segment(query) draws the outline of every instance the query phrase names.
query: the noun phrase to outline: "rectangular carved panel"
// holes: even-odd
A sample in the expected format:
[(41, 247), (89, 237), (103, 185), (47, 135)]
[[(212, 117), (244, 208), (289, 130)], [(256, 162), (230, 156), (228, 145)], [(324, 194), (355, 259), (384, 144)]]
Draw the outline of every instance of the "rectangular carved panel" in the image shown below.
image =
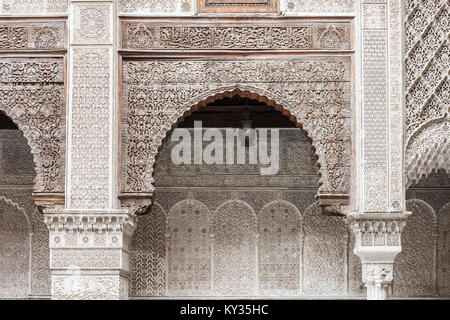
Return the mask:
[(123, 21), (122, 26), (123, 33), (122, 38), (122, 47), (126, 49), (209, 49), (272, 49), (279, 50), (283, 49), (302, 50), (346, 50), (351, 48), (350, 37), (350, 22), (313, 23), (309, 22), (274, 23), (260, 22), (244, 23), (228, 22), (224, 20), (213, 24), (206, 22), (197, 22), (173, 23), (159, 20), (151, 22)]
[(59, 58), (18, 58), (2, 57), (0, 64), (0, 109), (4, 112), (17, 124), (18, 128), (22, 131), (30, 146), (36, 168), (36, 176), (34, 188), (34, 192), (59, 193), (64, 192), (65, 152), (65, 115), (64, 74), (63, 60)]
[(65, 49), (65, 22), (61, 21), (56, 21), (54, 22), (47, 23), (31, 22), (0, 22), (0, 50), (46, 50)]
[(278, 0), (199, 0), (199, 12), (216, 13), (239, 12), (245, 13), (258, 12), (277, 12), (278, 8)]

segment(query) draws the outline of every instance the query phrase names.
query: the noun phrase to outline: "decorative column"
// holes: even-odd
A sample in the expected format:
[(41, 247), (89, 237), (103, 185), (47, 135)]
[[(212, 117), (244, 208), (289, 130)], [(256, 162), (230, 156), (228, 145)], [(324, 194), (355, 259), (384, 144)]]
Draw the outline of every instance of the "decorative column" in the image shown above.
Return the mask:
[(362, 264), (363, 280), (367, 286), (367, 299), (388, 299), (393, 276), (393, 265), (395, 257), (401, 250), (401, 233), (408, 214), (405, 210), (404, 151), (404, 101), (403, 72), (403, 9), (401, 0), (358, 0), (355, 37), (359, 43), (355, 57), (356, 75), (355, 123), (355, 130), (354, 189), (351, 209), (348, 214), (348, 220), (355, 235), (355, 246), (354, 253), (360, 257)]
[(44, 210), (45, 219), (50, 231), (51, 294), (53, 299), (128, 299), (129, 255), (129, 244), (136, 220), (135, 215), (128, 210), (119, 209), (117, 195), (117, 151), (116, 86), (118, 74), (115, 65), (117, 58), (115, 26), (116, 20), (116, 0), (98, 0), (90, 1), (70, 0), (69, 5), (69, 42), (67, 76), (68, 101), (67, 163), (65, 208), (57, 210)]
[(122, 210), (108, 210), (108, 212), (92, 212), (86, 215), (83, 211), (66, 210), (62, 213), (46, 211), (44, 220), (50, 231), (50, 245), (51, 291), (52, 299), (107, 299), (111, 300), (122, 299), (128, 299), (128, 283), (130, 268), (129, 258), (130, 252), (131, 237), (136, 225), (137, 217)]

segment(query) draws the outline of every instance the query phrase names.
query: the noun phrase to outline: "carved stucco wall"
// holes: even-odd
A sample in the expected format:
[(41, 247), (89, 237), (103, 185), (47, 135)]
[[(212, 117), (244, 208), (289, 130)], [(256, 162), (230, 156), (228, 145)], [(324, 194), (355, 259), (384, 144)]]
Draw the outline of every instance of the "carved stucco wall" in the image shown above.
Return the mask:
[[(450, 272), (449, 266), (450, 256), (448, 235), (450, 231), (450, 176), (442, 169), (431, 173), (427, 178), (423, 178), (407, 190), (406, 196), (408, 205), (413, 214), (408, 220), (405, 230), (406, 234), (405, 239), (408, 243), (404, 253), (400, 254), (397, 259), (401, 259), (401, 272), (409, 273), (409, 278), (405, 275), (401, 277), (402, 281), (398, 285), (400, 290), (399, 294), (411, 296), (422, 294), (428, 295), (437, 294), (441, 296), (449, 296)], [(414, 266), (410, 268), (408, 266), (412, 261), (422, 268)], [(394, 291), (397, 286), (397, 281), (394, 285)], [(412, 284), (418, 286), (413, 288)]]
[(58, 14), (67, 12), (68, 4), (68, 0), (0, 0), (0, 14), (9, 15), (30, 15), (53, 14)]
[[(155, 173), (156, 187), (155, 204), (149, 215), (139, 217), (138, 228), (133, 236), (132, 273), (132, 296), (206, 296), (213, 295), (236, 296), (251, 296), (346, 295), (346, 284), (345, 267), (347, 250), (347, 229), (341, 217), (322, 217), (320, 207), (314, 201), (314, 196), (317, 191), (318, 177), (316, 163), (310, 144), (299, 129), (281, 129), (280, 140), (280, 170), (276, 176), (260, 177), (258, 165), (174, 165), (170, 159), (170, 152), (175, 142), (166, 141), (158, 160)], [(170, 279), (177, 279), (175, 291)], [(330, 263), (335, 267), (326, 268)], [(319, 266), (321, 273), (315, 272)]]
[[(167, 141), (161, 151), (155, 171), (155, 203), (149, 215), (139, 217), (138, 227), (133, 237), (131, 295), (137, 297), (166, 296), (254, 295), (279, 296), (365, 296), (365, 289), (361, 279), (361, 265), (358, 257), (353, 254), (354, 239), (347, 229), (342, 217), (324, 216), (314, 198), (318, 181), (316, 163), (308, 142), (298, 129), (282, 129), (280, 136), (280, 173), (270, 178), (258, 179), (258, 168), (250, 165), (233, 165), (229, 166), (211, 165), (175, 165), (170, 162), (170, 150), (176, 143)], [(436, 273), (441, 295), (448, 295), (448, 275), (445, 271), (448, 255), (448, 205), (442, 209), (439, 233), (437, 263), (430, 259), (430, 253), (434, 251), (432, 230), (436, 230), (429, 206), (417, 199), (408, 204), (408, 209), (414, 211), (413, 216), (405, 230), (405, 251), (397, 258), (395, 271), (398, 276), (394, 289), (395, 296), (436, 296), (435, 284), (430, 286), (430, 276)], [(257, 225), (257, 235), (256, 248), (252, 249), (255, 227), (250, 227), (246, 236), (247, 245), (242, 252), (257, 254), (250, 261), (245, 279), (235, 280), (245, 274), (241, 272), (231, 277), (217, 261), (217, 246), (231, 236), (224, 231), (217, 236), (215, 230), (215, 215), (228, 207), (236, 208), (226, 211), (232, 216), (238, 212), (248, 212), (246, 225)], [(448, 202), (449, 194), (444, 175), (422, 183), (434, 186), (432, 190), (425, 188), (408, 189), (408, 197), (427, 197), (437, 212)], [(219, 273), (241, 290), (217, 290), (211, 276)], [(186, 218), (169, 227), (170, 216), (177, 212), (180, 216), (183, 210)], [(183, 290), (172, 291), (166, 277), (178, 280), (178, 287)], [(425, 272), (418, 274), (416, 268), (407, 267), (412, 261), (418, 261)], [(180, 260), (180, 270), (188, 270), (181, 273), (170, 260), (175, 254)], [(173, 236), (176, 227), (189, 241), (185, 242)], [(413, 238), (419, 228), (426, 238), (423, 242)], [(194, 254), (190, 256), (171, 252), (182, 248)], [(221, 259), (227, 259), (236, 256), (222, 250)], [(200, 271), (191, 277), (192, 268)], [(233, 224), (228, 220), (222, 227)], [(178, 275), (170, 275), (171, 272), (180, 272)], [(203, 219), (194, 220), (202, 215)], [(433, 194), (438, 198), (433, 201)]]
[(449, 3), (445, 0), (429, 0), (425, 1), (413, 0), (405, 0), (405, 44), (406, 92), (406, 157), (407, 185), (417, 182), (424, 175), (428, 175), (434, 169), (442, 168), (448, 171), (450, 160), (448, 154), (450, 143), (448, 136), (450, 124), (450, 112), (449, 79), (448, 72), (450, 68), (449, 51)]
[(311, 139), (319, 158), (321, 179), (320, 194), (349, 194), (350, 149), (350, 66), (348, 57), (310, 57), (281, 60), (243, 59), (202, 61), (194, 60), (126, 61), (123, 67), (122, 155), (122, 193), (153, 192), (153, 166), (159, 147), (173, 125), (187, 112), (216, 96), (238, 94), (252, 96), (267, 101), (276, 108), (282, 108), (294, 116), (307, 132)]
[(150, 1), (144, 0), (119, 0), (119, 11), (125, 13), (142, 13), (150, 15), (193, 15), (196, 8), (196, 4), (195, 0), (154, 0)]
[[(0, 274), (2, 287), (0, 295), (4, 297), (46, 297), (50, 294), (48, 230), (43, 221), (42, 214), (38, 212), (32, 197), (33, 181), (35, 175), (33, 158), (26, 140), (20, 130), (0, 130), (0, 194), (1, 212), (0, 233), (2, 238), (0, 242)], [(18, 157), (22, 161), (17, 161)]]
[(325, 15), (354, 14), (355, 10), (355, 0), (280, 0), (282, 12), (287, 15), (306, 15), (315, 14), (313, 15), (321, 14)]
[(395, 277), (393, 289), (393, 294), (399, 296), (426, 296), (435, 294), (435, 272), (434, 267), (436, 264), (435, 260), (436, 240), (437, 233), (436, 226), (436, 217), (434, 212), (430, 205), (421, 200), (415, 199), (406, 201), (407, 209), (413, 212), (404, 229), (402, 235), (402, 252), (397, 255), (394, 265), (394, 271)]
[[(159, 15), (170, 15), (174, 16), (181, 15), (194, 15), (197, 11), (197, 4), (195, 0), (154, 0), (150, 1), (142, 0), (119, 0), (119, 10), (121, 13), (132, 14)], [(354, 14), (355, 8), (355, 0), (280, 0), (278, 5), (280, 13), (287, 15), (324, 14), (329, 15), (350, 14)], [(248, 12), (253, 10), (249, 8)]]
[(113, 145), (114, 127), (113, 123), (115, 107), (113, 78), (114, 74), (114, 20), (113, 16), (115, 1), (90, 1), (89, 3), (77, 2), (71, 3), (69, 39), (70, 52), (68, 65), (70, 78), (71, 88), (69, 92), (69, 120), (72, 125), (68, 131), (68, 144), (70, 145), (68, 159), (68, 191), (66, 195), (66, 207), (73, 209), (97, 209), (114, 208), (116, 203), (113, 180), (114, 176)]
[(17, 125), (27, 139), (33, 155), (37, 173), (34, 188), (35, 192), (46, 192), (59, 193), (64, 192), (65, 160), (65, 99), (63, 79), (63, 61), (59, 58), (2, 58), (0, 65), (0, 110), (6, 113)]
[(0, 197), (0, 239), (1, 247), (0, 270), (0, 297), (4, 298), (10, 296), (20, 298), (27, 297), (28, 291), (30, 243), (29, 239), (30, 235), (30, 227), (26, 212), (20, 207), (8, 199)]

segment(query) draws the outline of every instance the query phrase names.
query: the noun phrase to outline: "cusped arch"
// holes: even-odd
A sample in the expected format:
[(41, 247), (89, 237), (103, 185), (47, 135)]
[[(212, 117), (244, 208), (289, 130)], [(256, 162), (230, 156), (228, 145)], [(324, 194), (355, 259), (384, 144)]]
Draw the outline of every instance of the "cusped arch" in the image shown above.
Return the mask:
[(29, 144), (36, 168), (36, 174), (34, 189), (37, 205), (63, 205), (65, 148), (65, 114), (63, 68), (62, 59), (54, 58), (4, 58), (0, 64), (1, 73), (0, 78), (0, 110), (6, 114), (17, 126), (23, 133)]
[(214, 293), (226, 296), (252, 295), (256, 294), (257, 280), (257, 217), (252, 207), (244, 201), (240, 200), (230, 200), (221, 204), (216, 210), (214, 216)]
[(165, 286), (166, 276), (165, 272), (166, 260), (166, 242), (167, 216), (163, 207), (159, 203), (154, 202), (151, 209), (148, 214), (139, 216), (136, 229), (132, 237), (130, 262), (131, 266), (131, 283), (130, 294), (136, 296), (160, 296), (165, 294)]
[(302, 233), (302, 217), (297, 207), (293, 204), (284, 200), (275, 200), (266, 204), (261, 210), (258, 216), (258, 236), (259, 289), (259, 293), (263, 295), (289, 295), (293, 296), (300, 294), (300, 261), (301, 249), (300, 244)]
[(434, 295), (436, 291), (434, 278), (435, 268), (435, 254), (436, 216), (432, 207), (426, 202), (420, 199), (411, 199), (406, 201), (406, 206), (407, 210), (412, 212), (402, 232), (402, 237), (401, 242), (402, 248), (402, 252), (397, 255), (394, 262), (394, 275), (393, 294), (401, 297), (416, 296), (429, 296)]
[[(124, 131), (127, 137), (124, 152), (125, 158), (122, 158), (122, 193), (120, 197), (124, 205), (132, 205), (136, 200), (136, 194), (147, 194), (150, 198), (154, 191), (154, 181), (153, 174), (157, 159), (165, 141), (169, 138), (174, 129), (187, 117), (193, 112), (216, 100), (237, 95), (263, 102), (286, 115), (302, 132), (311, 144), (317, 162), (320, 178), (318, 196), (319, 201), (328, 204), (340, 204), (348, 202), (349, 174), (350, 162), (349, 157), (350, 149), (349, 130), (346, 126), (347, 122), (339, 109), (325, 112), (319, 110), (311, 111), (309, 107), (292, 98), (289, 92), (267, 89), (260, 87), (240, 84), (192, 93), (188, 93), (192, 96), (184, 96), (180, 99), (175, 98), (176, 91), (165, 93), (163, 100), (169, 103), (180, 102), (172, 107), (176, 109), (169, 113), (143, 114), (148, 107), (147, 94), (139, 91), (134, 92), (133, 102), (135, 109), (128, 108), (123, 115), (123, 122), (127, 124)], [(152, 123), (152, 128), (145, 128), (146, 123)], [(130, 133), (134, 139), (129, 139)], [(275, 100), (267, 97), (275, 97)]]
[(207, 295), (211, 293), (211, 251), (212, 247), (210, 235), (210, 231), (212, 219), (210, 211), (207, 206), (198, 200), (190, 199), (185, 199), (174, 204), (169, 211), (167, 227), (168, 243), (168, 288), (170, 295)]

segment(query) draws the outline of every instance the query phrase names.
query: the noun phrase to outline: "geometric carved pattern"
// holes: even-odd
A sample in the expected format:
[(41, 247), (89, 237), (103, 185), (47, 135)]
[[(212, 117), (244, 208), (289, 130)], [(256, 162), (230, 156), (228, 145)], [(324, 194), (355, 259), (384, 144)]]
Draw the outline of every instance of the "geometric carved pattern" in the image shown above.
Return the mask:
[(281, 295), (298, 295), (300, 287), (300, 246), (301, 218), (300, 213), (294, 205), (286, 201), (280, 200), (276, 200), (265, 205), (258, 216), (259, 238), (259, 245), (258, 249), (259, 257), (259, 286), (260, 294)]
[[(20, 130), (0, 130), (0, 185), (11, 185), (32, 186), (36, 174), (34, 170), (35, 166), (33, 162), (33, 157), (30, 151), (30, 148), (23, 134)], [(21, 161), (16, 161), (19, 156)]]
[(405, 297), (412, 296), (429, 296), (434, 295), (436, 291), (435, 284), (435, 253), (436, 247), (435, 243), (436, 227), (436, 217), (432, 208), (424, 201), (417, 199), (407, 200), (407, 210), (413, 213), (408, 219), (406, 225), (403, 230), (401, 239), (402, 245), (402, 252), (396, 256), (394, 264), (394, 280), (393, 293), (397, 296)]
[(53, 13), (66, 13), (68, 5), (68, 0), (3, 0), (0, 9), (0, 13), (9, 14), (25, 14), (32, 15), (42, 13), (46, 14)]
[(208, 295), (211, 291), (211, 240), (210, 235), (211, 215), (209, 209), (203, 204), (196, 200), (187, 199), (175, 204), (170, 210), (168, 216), (168, 225), (169, 243), (168, 248), (169, 252), (168, 261), (168, 290), (171, 295)]
[(31, 231), (30, 221), (24, 209), (20, 207), (9, 199), (0, 196), (0, 298), (26, 298), (30, 287), (28, 283), (29, 277), (29, 258), (30, 252), (29, 239)]
[(72, 75), (72, 101), (71, 106), (72, 112), (71, 145), (71, 164), (70, 207), (75, 208), (104, 208), (108, 207), (110, 185), (109, 180), (109, 149), (110, 135), (109, 131), (110, 93), (112, 82), (110, 59), (110, 48), (106, 47), (99, 48), (81, 47), (72, 47), (71, 52), (73, 66)]
[(65, 48), (65, 22), (58, 22), (45, 23), (32, 23), (26, 22), (22, 23), (0, 22), (0, 50), (38, 50), (61, 49)]
[(24, 59), (14, 58), (2, 58), (0, 65), (0, 110), (4, 111), (17, 125), (27, 139), (34, 157), (37, 175), (35, 180), (34, 191), (39, 192), (64, 192), (65, 123), (65, 110), (63, 76), (63, 66), (62, 59), (54, 58), (28, 58)]
[(194, 24), (187, 21), (182, 24), (177, 24), (169, 22), (136, 22), (126, 21), (122, 22), (123, 34), (122, 44), (124, 49), (145, 49), (149, 50), (160, 49), (297, 49), (301, 50), (320, 49), (328, 49), (335, 50), (350, 49), (350, 39), (349, 35), (350, 23), (339, 23), (327, 24), (321, 23), (269, 24), (265, 23), (260, 25), (245, 23), (234, 24), (229, 22), (200, 23), (197, 18)]
[(195, 0), (154, 0), (150, 1), (146, 0), (118, 0), (118, 9), (120, 12), (135, 13), (148, 13), (154, 15), (179, 15), (194, 14), (195, 4)]
[(256, 245), (257, 241), (257, 218), (252, 208), (245, 202), (238, 200), (231, 200), (224, 203), (217, 208), (214, 219), (214, 232), (215, 236), (214, 253), (214, 288), (216, 293), (220, 295), (252, 295), (256, 293), (257, 276), (256, 271), (257, 249)]
[[(209, 61), (193, 60), (125, 61), (123, 67), (122, 154), (122, 193), (153, 192), (153, 167), (158, 150), (163, 140), (170, 132), (171, 128), (184, 114), (209, 97), (235, 94), (255, 96), (278, 108), (282, 106), (293, 115), (308, 133), (319, 159), (321, 179), (320, 194), (347, 194), (349, 182), (350, 126), (350, 74), (348, 57), (309, 57), (284, 60), (247, 60)], [(276, 102), (266, 99), (273, 98)]]
[(328, 216), (323, 215), (317, 201), (309, 206), (304, 215), (304, 236), (303, 261), (304, 265), (303, 270), (303, 295), (341, 295), (345, 294), (345, 276), (346, 250), (348, 238), (348, 231), (342, 217)]
[(166, 225), (166, 215), (164, 210), (156, 201), (152, 206), (150, 213), (138, 218), (137, 228), (133, 235), (132, 241), (131, 262), (131, 279), (130, 294), (136, 296), (157, 296), (164, 295), (165, 291), (165, 262), (166, 245), (165, 241)]
[[(447, 0), (435, 0), (431, 1), (407, 0), (405, 8), (405, 44), (406, 96), (406, 136), (407, 154), (406, 158), (408, 185), (419, 179), (423, 175), (427, 176), (432, 169), (443, 168), (448, 171), (448, 131), (450, 116), (449, 94), (450, 90), (449, 80), (450, 58), (449, 41), (450, 31), (448, 27), (450, 18), (450, 8)], [(438, 134), (428, 129), (439, 124), (442, 128)], [(430, 146), (426, 153), (423, 146)], [(414, 174), (420, 170), (420, 174)]]

